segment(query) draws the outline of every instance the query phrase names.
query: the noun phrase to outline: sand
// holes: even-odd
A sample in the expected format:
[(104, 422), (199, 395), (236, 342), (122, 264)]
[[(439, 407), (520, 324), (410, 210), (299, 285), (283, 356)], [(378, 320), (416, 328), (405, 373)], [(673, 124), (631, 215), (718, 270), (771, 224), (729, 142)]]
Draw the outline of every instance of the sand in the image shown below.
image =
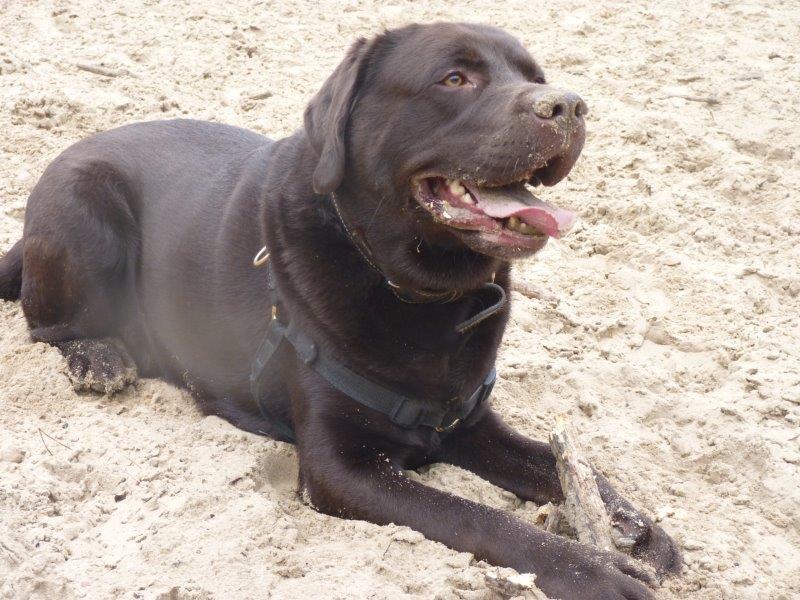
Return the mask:
[[(185, 116), (222, 121), (279, 137), (298, 127), (305, 104), (355, 37), (411, 21), (470, 20), (497, 24), (519, 36), (546, 68), (552, 82), (579, 91), (590, 105), (587, 148), (569, 179), (543, 196), (581, 214), (580, 225), (570, 236), (516, 267), (513, 316), (500, 356), (494, 405), (516, 428), (543, 439), (560, 411), (569, 412), (591, 460), (635, 503), (653, 515), (679, 540), (687, 558), (684, 576), (664, 583), (658, 599), (791, 599), (800, 595), (800, 130), (800, 14), (796, 2), (683, 2), (645, 3), (571, 1), (488, 3), (262, 2), (196, 0), (191, 2), (34, 2), (0, 1), (0, 251), (20, 237), (27, 195), (47, 163), (68, 145), (93, 132), (134, 121)], [(291, 446), (241, 432), (217, 418), (201, 416), (188, 394), (154, 379), (112, 398), (74, 393), (57, 350), (29, 341), (19, 304), (0, 302), (0, 598), (228, 599), (233, 598), (497, 598), (491, 567), (400, 527), (341, 520), (318, 514), (294, 493), (297, 462)], [(532, 519), (536, 508), (456, 468), (437, 465), (412, 477)], [(79, 69), (78, 63), (110, 70), (115, 78)]]

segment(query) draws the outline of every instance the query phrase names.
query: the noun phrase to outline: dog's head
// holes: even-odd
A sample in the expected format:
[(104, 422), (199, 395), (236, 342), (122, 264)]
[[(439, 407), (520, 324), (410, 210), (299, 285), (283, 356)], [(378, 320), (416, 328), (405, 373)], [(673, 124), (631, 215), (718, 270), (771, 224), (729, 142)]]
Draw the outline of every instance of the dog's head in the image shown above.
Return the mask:
[(305, 111), (305, 129), (319, 159), (312, 177), (315, 191), (323, 195), (336, 191), (347, 223), (365, 240), (386, 273), (396, 281), (423, 287), (468, 287), (503, 260), (530, 255), (543, 247), (549, 237), (560, 237), (571, 225), (575, 216), (536, 198), (527, 186), (553, 185), (568, 175), (584, 144), (586, 105), (577, 94), (551, 88), (541, 69), (516, 39), (496, 27), (444, 23), (410, 26), (355, 43)]

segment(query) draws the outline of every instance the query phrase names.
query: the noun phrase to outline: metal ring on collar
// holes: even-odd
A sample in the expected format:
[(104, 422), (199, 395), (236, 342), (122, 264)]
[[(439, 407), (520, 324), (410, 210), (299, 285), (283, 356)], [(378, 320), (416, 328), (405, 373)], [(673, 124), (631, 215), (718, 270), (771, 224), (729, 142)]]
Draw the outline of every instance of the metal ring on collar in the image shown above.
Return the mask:
[(255, 256), (253, 260), (253, 267), (259, 267), (265, 264), (269, 260), (270, 254), (268, 251), (266, 246), (264, 246), (258, 252)]

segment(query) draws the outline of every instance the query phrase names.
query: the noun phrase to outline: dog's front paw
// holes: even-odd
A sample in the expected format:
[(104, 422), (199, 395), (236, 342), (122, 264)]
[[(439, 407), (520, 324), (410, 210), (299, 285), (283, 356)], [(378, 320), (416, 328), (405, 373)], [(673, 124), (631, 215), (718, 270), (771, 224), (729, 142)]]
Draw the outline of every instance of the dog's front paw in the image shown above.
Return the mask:
[(651, 565), (660, 576), (680, 574), (683, 563), (681, 553), (676, 543), (662, 528), (648, 519), (649, 525), (646, 535), (634, 545), (631, 552), (632, 556)]
[(574, 600), (651, 600), (655, 597), (647, 586), (655, 586), (657, 582), (651, 570), (627, 556), (619, 553), (601, 551), (570, 540), (562, 539), (552, 553), (550, 565), (538, 565), (533, 569), (537, 572), (536, 585), (550, 597)]
[(672, 538), (649, 518), (629, 506), (620, 506), (611, 510), (611, 519), (618, 540), (624, 540), (623, 545), (627, 545), (632, 556), (651, 565), (659, 576), (678, 574), (681, 570), (683, 564), (680, 550)]

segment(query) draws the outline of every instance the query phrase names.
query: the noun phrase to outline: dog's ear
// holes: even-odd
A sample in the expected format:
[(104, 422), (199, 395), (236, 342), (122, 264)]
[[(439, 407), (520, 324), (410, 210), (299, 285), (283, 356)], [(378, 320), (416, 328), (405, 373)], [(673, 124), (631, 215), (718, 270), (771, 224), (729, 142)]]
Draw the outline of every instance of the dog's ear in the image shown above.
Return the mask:
[(335, 190), (344, 178), (346, 153), (345, 134), (348, 120), (356, 98), (360, 75), (363, 70), (371, 45), (365, 38), (359, 38), (350, 48), (344, 60), (340, 63), (308, 105), (304, 115), (304, 126), (311, 144), (319, 156), (312, 180), (314, 192), (318, 194), (326, 194)]

